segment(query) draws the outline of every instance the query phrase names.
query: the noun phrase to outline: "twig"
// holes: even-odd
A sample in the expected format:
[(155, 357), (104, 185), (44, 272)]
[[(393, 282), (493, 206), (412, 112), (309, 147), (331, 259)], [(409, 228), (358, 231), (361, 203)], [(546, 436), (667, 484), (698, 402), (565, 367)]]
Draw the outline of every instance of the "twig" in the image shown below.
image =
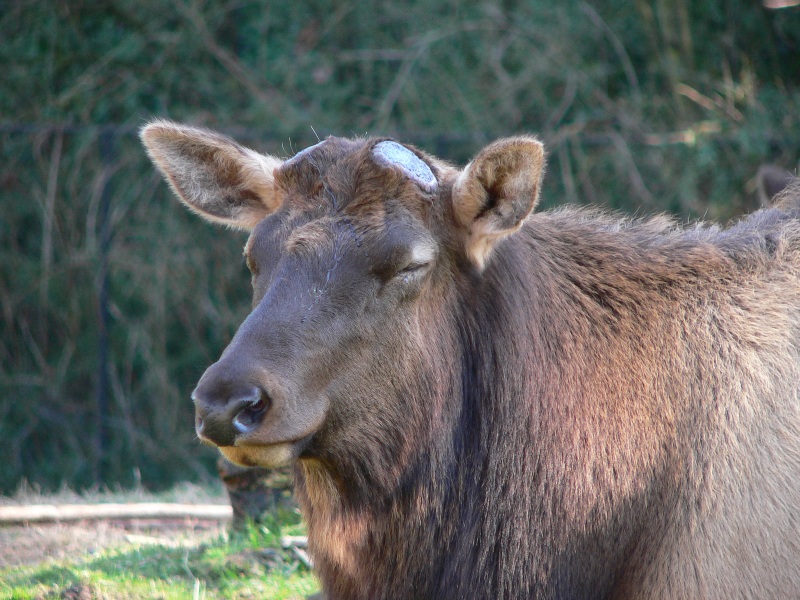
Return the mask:
[(620, 134), (616, 132), (612, 132), (611, 137), (614, 142), (614, 146), (618, 152), (627, 162), (629, 166), (628, 172), (629, 180), (641, 198), (648, 204), (652, 206), (655, 202), (652, 194), (647, 187), (635, 161), (632, 152)]
[(442, 29), (429, 30), (414, 44), (414, 48), (404, 60), (388, 91), (384, 96), (378, 108), (376, 117), (374, 121), (377, 130), (385, 130), (387, 126), (392, 111), (400, 95), (410, 76), (411, 72), (418, 61), (431, 47), (435, 43), (457, 34), (476, 31), (488, 28), (484, 23), (467, 23), (462, 26)]
[(719, 134), (722, 129), (720, 124), (716, 121), (701, 121), (694, 126), (678, 132), (660, 133), (648, 133), (641, 136), (641, 143), (651, 146), (660, 146), (678, 144), (690, 146), (694, 146), (702, 136), (709, 136)]
[(621, 63), (630, 87), (633, 93), (635, 101), (637, 107), (641, 107), (642, 101), (640, 86), (633, 64), (621, 40), (596, 10), (586, 2), (581, 2), (581, 8), (586, 15), (591, 19), (595, 26), (605, 34), (618, 57)]
[(409, 57), (410, 51), (405, 49), (362, 49), (358, 50), (342, 50), (336, 54), (336, 59), (340, 64), (344, 64), (358, 62), (397, 62), (406, 60)]
[(63, 132), (60, 131), (56, 133), (51, 154), (49, 168), (45, 201), (43, 209), (43, 223), (42, 246), (41, 250), (42, 270), (40, 284), (40, 306), (43, 311), (49, 302), (49, 286), (53, 256), (53, 237), (54, 211), (57, 189), (58, 174), (62, 155), (63, 137)]
[(554, 128), (558, 126), (573, 104), (577, 94), (578, 86), (575, 78), (567, 73), (564, 92), (559, 103), (549, 116), (543, 129), (547, 132), (551, 132)]
[[(105, 54), (93, 64), (84, 70), (81, 76), (76, 79), (72, 85), (60, 94), (52, 103), (56, 106), (64, 106), (75, 97), (80, 97), (88, 94), (87, 89), (95, 90), (101, 88), (98, 74), (116, 61), (119, 56), (127, 52), (134, 54), (140, 54), (142, 50), (142, 42), (138, 39), (130, 36), (122, 39), (122, 41)], [(108, 94), (108, 89), (104, 89), (104, 93)]]
[(744, 116), (739, 110), (732, 107), (725, 106), (725, 104), (715, 99), (709, 98), (693, 88), (685, 84), (681, 83), (676, 86), (677, 93), (686, 97), (706, 109), (715, 112), (722, 111), (737, 122), (744, 122)]
[(291, 108), (291, 104), (287, 102), (285, 97), (263, 81), (256, 81), (256, 77), (238, 59), (235, 55), (218, 44), (202, 15), (194, 8), (183, 2), (177, 2), (175, 5), (185, 18), (191, 23), (207, 49), (216, 60), (226, 68), (235, 79), (264, 104), (275, 106), (278, 101), (283, 108)]

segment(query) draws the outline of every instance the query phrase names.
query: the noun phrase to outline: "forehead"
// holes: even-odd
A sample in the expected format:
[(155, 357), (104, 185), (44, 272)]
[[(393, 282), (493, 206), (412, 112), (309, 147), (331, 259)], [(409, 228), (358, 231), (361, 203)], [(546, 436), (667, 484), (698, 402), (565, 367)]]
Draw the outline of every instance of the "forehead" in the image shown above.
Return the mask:
[(331, 137), (302, 151), (284, 163), (275, 173), (277, 188), (284, 204), (291, 212), (336, 215), (352, 218), (386, 218), (395, 213), (404, 213), (427, 221), (437, 194), (435, 170), (418, 151), (389, 140), (373, 139), (351, 140)]

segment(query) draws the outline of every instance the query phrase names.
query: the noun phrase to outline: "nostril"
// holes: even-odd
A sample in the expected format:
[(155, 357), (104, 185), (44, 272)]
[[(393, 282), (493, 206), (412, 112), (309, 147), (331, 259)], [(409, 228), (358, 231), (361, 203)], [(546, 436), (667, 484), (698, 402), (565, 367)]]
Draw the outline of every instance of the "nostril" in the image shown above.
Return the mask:
[(202, 437), (202, 435), (204, 432), (204, 419), (196, 410), (195, 415), (195, 431), (197, 435)]
[(269, 396), (262, 390), (258, 390), (258, 392), (246, 406), (240, 410), (233, 420), (234, 427), (241, 433), (245, 433), (250, 431), (262, 421), (264, 416), (271, 404)]

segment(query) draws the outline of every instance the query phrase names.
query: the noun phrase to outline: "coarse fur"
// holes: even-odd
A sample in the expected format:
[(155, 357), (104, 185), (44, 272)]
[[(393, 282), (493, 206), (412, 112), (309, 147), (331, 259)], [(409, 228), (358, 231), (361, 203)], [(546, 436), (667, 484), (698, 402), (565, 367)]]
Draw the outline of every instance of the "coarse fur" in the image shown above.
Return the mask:
[(309, 546), (327, 598), (334, 600), (389, 599), (656, 598), (797, 598), (800, 591), (800, 185), (793, 183), (774, 203), (725, 229), (703, 223), (682, 228), (666, 217), (633, 220), (592, 210), (569, 208), (534, 214), (545, 156), (535, 138), (514, 138), (492, 144), (461, 171), (412, 148), (438, 178), (436, 191), (420, 189), (398, 169), (376, 163), (369, 153), (380, 140), (340, 140), (331, 138), (274, 170), (274, 188), (245, 250), (254, 278), (254, 309), (218, 363), (209, 368), (196, 389), (199, 435), (239, 462), (265, 465), (288, 460), (296, 465), (296, 491), (309, 529)]

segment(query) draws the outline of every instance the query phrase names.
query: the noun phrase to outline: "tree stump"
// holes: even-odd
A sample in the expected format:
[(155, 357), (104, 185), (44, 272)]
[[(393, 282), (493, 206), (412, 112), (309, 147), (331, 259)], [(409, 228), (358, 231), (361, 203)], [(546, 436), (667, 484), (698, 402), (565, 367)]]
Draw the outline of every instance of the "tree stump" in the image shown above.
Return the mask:
[(293, 497), (293, 476), (290, 468), (278, 469), (270, 469), (258, 467), (251, 468), (238, 466), (221, 456), (217, 462), (218, 471), (228, 493), (233, 511), (233, 529), (242, 529), (248, 520), (257, 523), (263, 522), (266, 515), (280, 508), (294, 508), (296, 504)]

